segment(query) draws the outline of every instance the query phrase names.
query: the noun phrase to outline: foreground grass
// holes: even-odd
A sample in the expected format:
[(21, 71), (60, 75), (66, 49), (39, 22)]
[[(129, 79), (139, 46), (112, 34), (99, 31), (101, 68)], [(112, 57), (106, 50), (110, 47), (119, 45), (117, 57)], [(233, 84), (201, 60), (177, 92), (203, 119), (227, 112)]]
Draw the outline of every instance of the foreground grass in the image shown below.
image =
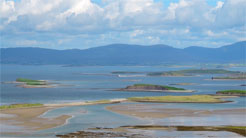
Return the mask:
[(169, 90), (186, 90), (182, 88), (178, 88), (169, 86), (160, 85), (146, 84), (135, 84), (132, 86), (137, 86), (135, 87), (142, 86), (148, 86), (159, 87)]
[(33, 104), (19, 104), (5, 105), (0, 106), (1, 111), (3, 109), (14, 109), (18, 108), (31, 107), (43, 106), (44, 105), (39, 103), (35, 103)]
[(162, 96), (146, 97), (134, 97), (128, 98), (129, 101), (144, 102), (166, 102), (183, 103), (218, 103), (225, 102), (225, 101), (218, 99), (222, 97), (218, 96), (204, 95), (193, 95), (191, 96)]

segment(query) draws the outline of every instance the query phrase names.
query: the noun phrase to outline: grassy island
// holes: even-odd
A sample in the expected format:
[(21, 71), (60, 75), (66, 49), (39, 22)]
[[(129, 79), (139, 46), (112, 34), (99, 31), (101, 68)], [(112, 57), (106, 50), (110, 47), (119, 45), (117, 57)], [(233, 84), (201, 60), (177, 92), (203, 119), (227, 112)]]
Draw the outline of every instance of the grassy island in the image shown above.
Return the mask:
[(18, 78), (17, 77), (16, 82), (22, 82), (28, 85), (46, 85), (46, 81), (40, 80), (35, 80), (23, 78)]
[(224, 90), (216, 92), (217, 95), (225, 95), (238, 96), (246, 96), (246, 90)]
[(186, 90), (182, 88), (171, 87), (171, 86), (160, 85), (146, 84), (135, 84), (132, 86), (139, 87), (146, 87), (144, 86), (149, 87), (150, 86), (151, 87), (158, 88), (159, 87), (163, 89), (170, 90)]
[(192, 76), (194, 74), (232, 74), (241, 73), (237, 71), (230, 71), (222, 69), (185, 69), (187, 70), (174, 71), (158, 72), (149, 73), (146, 75), (153, 76)]
[(127, 86), (126, 88), (117, 89), (117, 91), (142, 91), (157, 92), (194, 92), (191, 90), (187, 90), (183, 88), (172, 87), (170, 86), (161, 85), (147, 84), (135, 84), (131, 86)]
[(21, 83), (22, 83), (21, 85), (17, 85), (18, 87), (29, 88), (50, 88), (55, 87), (47, 83), (47, 81), (43, 80), (35, 80), (23, 78), (18, 78), (17, 77), (16, 82)]
[(37, 107), (42, 106), (44, 105), (39, 103), (35, 103), (33, 104), (19, 104), (5, 105), (0, 106), (0, 110), (7, 109), (14, 109), (19, 108), (32, 107)]
[(152, 102), (169, 103), (220, 103), (227, 102), (219, 99), (223, 97), (218, 96), (204, 95), (194, 95), (190, 96), (162, 96), (146, 97), (134, 97), (128, 98), (129, 101), (142, 102)]

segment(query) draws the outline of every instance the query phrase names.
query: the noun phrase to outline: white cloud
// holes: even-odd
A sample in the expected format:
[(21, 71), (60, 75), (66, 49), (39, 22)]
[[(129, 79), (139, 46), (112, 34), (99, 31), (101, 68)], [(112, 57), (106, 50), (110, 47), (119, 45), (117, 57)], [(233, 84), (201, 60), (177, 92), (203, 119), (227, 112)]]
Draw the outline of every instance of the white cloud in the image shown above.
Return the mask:
[[(18, 1), (6, 0), (0, 0), (0, 30), (3, 34), (14, 35), (21, 32), (25, 33), (32, 32), (47, 38), (52, 34), (59, 35), (65, 38), (57, 38), (58, 40), (50, 40), (59, 45), (66, 42), (58, 41), (69, 37), (69, 42), (73, 42), (72, 38), (79, 42), (79, 35), (88, 35), (87, 39), (93, 39), (90, 41), (82, 41), (87, 44), (93, 42), (99, 38), (103, 38), (104, 43), (111, 43), (119, 41), (125, 43), (130, 41), (146, 43), (145, 38), (151, 43), (164, 43), (170, 40), (182, 42), (191, 40), (201, 41), (205, 36), (208, 41), (216, 39), (228, 39), (222, 37), (231, 37), (236, 42), (240, 36), (241, 39), (245, 33), (245, 29), (246, 15), (246, 4), (245, 0), (233, 0), (217, 1), (217, 5), (213, 6), (208, 5), (205, 0), (181, 0), (175, 3), (171, 3), (167, 8), (164, 7), (165, 3), (159, 2), (152, 0), (103, 0), (103, 5), (99, 5), (89, 0), (22, 0)], [(120, 34), (119, 38), (108, 34)], [(25, 39), (31, 37), (27, 35)], [(16, 44), (23, 44), (18, 42)], [(86, 39), (82, 38), (81, 41)]]
[(216, 19), (217, 27), (229, 27), (242, 26), (246, 24), (246, 4), (245, 0), (226, 0), (224, 4), (223, 3), (223, 7), (219, 9), (218, 13), (216, 15)]
[(142, 30), (135, 30), (131, 33), (131, 37), (135, 37), (144, 33), (144, 31)]

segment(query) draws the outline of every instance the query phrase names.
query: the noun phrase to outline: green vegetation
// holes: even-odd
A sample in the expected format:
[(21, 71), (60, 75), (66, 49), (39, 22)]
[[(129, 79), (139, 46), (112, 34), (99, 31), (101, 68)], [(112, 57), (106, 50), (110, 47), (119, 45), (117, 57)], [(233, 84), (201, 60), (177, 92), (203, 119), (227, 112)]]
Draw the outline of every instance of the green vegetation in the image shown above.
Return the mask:
[(205, 95), (194, 95), (190, 96), (162, 96), (146, 97), (132, 97), (127, 99), (131, 101), (142, 102), (165, 102), (182, 103), (217, 103), (226, 102), (218, 99), (222, 97), (217, 96)]
[(17, 78), (16, 81), (19, 82), (26, 82), (24, 83), (31, 82), (44, 82), (46, 81), (38, 80), (34, 80), (23, 78)]
[(18, 108), (31, 107), (35, 107), (42, 106), (44, 105), (39, 103), (36, 103), (32, 104), (19, 104), (5, 105), (0, 106), (1, 111), (3, 109), (13, 109)]
[(112, 101), (108, 100), (98, 100), (96, 101), (89, 101), (86, 103), (94, 103), (92, 104), (96, 103), (94, 104), (103, 103), (108, 103)]
[(233, 132), (239, 134), (243, 136), (246, 136), (246, 126), (177, 126), (177, 131), (226, 131)]
[(160, 85), (146, 84), (135, 84), (132, 86), (137, 86), (135, 87), (140, 86), (148, 86), (159, 87), (169, 90), (186, 90), (182, 88), (178, 88), (169, 86)]
[(193, 74), (232, 74), (241, 73), (237, 71), (230, 71), (222, 69), (187, 69), (185, 70), (175, 71), (159, 72), (148, 73), (147, 75), (152, 76), (191, 76)]
[(242, 95), (246, 95), (246, 90), (224, 90), (216, 92), (216, 94), (220, 94), (231, 95), (237, 95), (235, 94)]
[(28, 82), (25, 84), (30, 85), (46, 85), (46, 83), (42, 82)]
[(34, 80), (23, 78), (20, 78), (16, 79), (16, 82), (22, 82), (26, 84), (27, 85), (47, 85), (46, 82), (47, 81), (39, 80)]

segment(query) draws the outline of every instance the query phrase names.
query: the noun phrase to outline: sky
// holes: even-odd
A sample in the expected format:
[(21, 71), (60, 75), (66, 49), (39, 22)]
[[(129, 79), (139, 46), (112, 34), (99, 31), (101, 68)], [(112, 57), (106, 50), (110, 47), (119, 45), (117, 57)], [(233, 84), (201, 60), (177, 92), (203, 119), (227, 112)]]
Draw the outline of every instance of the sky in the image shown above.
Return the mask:
[(0, 30), (1, 36), (0, 40), (1, 48), (14, 47), (38, 47), (56, 49), (83, 49), (117, 43), (147, 45), (164, 44), (179, 48), (184, 48), (190, 46), (201, 46), (213, 48), (237, 42), (246, 40), (246, 0), (0, 0)]

